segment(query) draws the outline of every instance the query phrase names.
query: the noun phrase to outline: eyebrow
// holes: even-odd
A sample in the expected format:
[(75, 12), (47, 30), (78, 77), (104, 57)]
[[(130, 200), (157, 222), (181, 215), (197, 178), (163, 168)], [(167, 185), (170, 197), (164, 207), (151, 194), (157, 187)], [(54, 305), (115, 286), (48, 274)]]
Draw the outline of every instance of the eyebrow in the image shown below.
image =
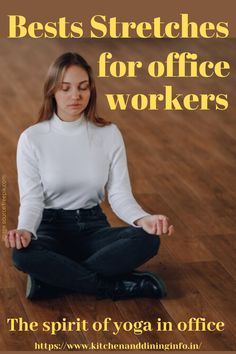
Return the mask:
[[(87, 82), (85, 83), (89, 82), (89, 80), (85, 80), (78, 83), (80, 84), (84, 83)], [(61, 84), (71, 84), (71, 82), (68, 82), (62, 81)]]

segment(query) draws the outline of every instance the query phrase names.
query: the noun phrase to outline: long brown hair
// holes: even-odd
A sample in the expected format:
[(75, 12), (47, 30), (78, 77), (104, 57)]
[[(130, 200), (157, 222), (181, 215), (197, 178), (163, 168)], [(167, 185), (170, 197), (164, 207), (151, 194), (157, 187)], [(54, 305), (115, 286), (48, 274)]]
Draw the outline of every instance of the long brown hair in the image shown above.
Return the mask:
[(99, 126), (104, 126), (112, 123), (98, 116), (96, 104), (97, 96), (94, 78), (91, 66), (87, 63), (85, 59), (77, 53), (67, 52), (58, 57), (50, 66), (48, 71), (44, 85), (43, 96), (43, 102), (41, 106), (39, 111), (38, 122), (51, 119), (53, 113), (57, 111), (56, 101), (54, 97), (55, 91), (58, 85), (59, 80), (61, 79), (67, 69), (72, 65), (76, 65), (80, 67), (86, 71), (88, 75), (89, 79), (90, 91), (90, 97), (89, 102), (84, 112), (87, 119), (95, 124)]

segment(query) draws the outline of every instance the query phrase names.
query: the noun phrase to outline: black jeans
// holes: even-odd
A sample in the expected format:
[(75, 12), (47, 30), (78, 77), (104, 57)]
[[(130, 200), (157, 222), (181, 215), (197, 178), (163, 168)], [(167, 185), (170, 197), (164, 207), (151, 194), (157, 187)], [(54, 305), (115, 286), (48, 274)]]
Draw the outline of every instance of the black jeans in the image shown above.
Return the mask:
[(131, 272), (138, 267), (157, 254), (160, 242), (159, 236), (147, 234), (142, 228), (137, 228), (132, 226), (122, 227), (111, 227), (105, 215), (99, 205), (89, 209), (68, 210), (60, 209), (44, 209), (42, 221), (37, 231), (38, 239), (33, 239), (27, 248), (23, 248), (19, 250), (14, 248), (12, 252), (12, 257), (14, 265), (20, 270), (31, 275), (45, 283), (49, 284), (55, 287), (62, 288), (82, 293), (91, 294), (98, 294), (101, 288), (108, 286), (113, 282), (116, 276)]

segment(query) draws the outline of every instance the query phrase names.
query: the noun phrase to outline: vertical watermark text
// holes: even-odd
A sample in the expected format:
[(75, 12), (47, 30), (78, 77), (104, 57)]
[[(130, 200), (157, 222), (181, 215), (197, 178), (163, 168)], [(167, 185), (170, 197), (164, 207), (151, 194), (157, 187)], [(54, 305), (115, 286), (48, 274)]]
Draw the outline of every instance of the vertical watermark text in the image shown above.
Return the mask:
[(7, 177), (6, 175), (2, 175), (1, 178), (1, 234), (2, 240), (3, 240), (7, 232)]

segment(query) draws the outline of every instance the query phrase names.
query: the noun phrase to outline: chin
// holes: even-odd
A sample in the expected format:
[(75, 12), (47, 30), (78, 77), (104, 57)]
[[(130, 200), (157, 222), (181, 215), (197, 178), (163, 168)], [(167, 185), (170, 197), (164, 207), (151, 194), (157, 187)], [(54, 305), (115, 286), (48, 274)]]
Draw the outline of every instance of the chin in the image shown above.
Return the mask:
[(80, 110), (82, 109), (78, 110), (73, 110), (67, 113), (70, 114), (72, 116), (76, 116), (82, 114), (84, 110)]

